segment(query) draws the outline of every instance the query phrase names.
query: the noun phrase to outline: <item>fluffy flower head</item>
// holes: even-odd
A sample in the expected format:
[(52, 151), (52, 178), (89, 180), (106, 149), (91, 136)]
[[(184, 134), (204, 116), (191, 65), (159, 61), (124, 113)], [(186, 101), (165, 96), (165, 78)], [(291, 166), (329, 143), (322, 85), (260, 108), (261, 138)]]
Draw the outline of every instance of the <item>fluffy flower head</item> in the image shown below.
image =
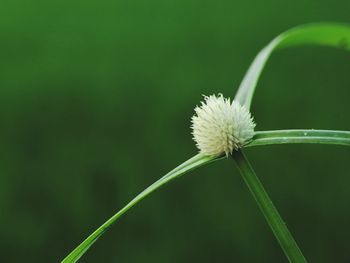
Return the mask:
[(197, 147), (201, 153), (209, 155), (220, 154), (225, 153), (226, 155), (231, 154), (233, 150), (237, 150), (243, 146), (251, 140), (254, 134), (254, 130), (255, 124), (249, 111), (245, 107), (234, 101), (231, 103), (229, 98), (224, 98), (222, 94), (217, 95), (204, 96), (204, 101), (201, 102), (201, 106), (197, 106), (195, 109), (195, 114), (192, 118), (192, 135)]

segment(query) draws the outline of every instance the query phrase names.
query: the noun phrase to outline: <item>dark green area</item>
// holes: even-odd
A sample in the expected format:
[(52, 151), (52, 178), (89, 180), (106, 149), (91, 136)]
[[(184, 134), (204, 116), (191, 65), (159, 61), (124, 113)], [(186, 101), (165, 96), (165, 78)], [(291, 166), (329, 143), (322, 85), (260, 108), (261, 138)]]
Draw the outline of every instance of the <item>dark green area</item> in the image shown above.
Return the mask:
[[(194, 107), (202, 99), (201, 94), (221, 93), (232, 98), (248, 66), (259, 50), (280, 32), (302, 23), (322, 21), (349, 22), (350, 1), (271, 1), (129, 1), (38, 1), (2, 0), (0, 11), (0, 262), (58, 262), (94, 230), (138, 193), (161, 176), (197, 152), (191, 138), (189, 126)], [(285, 262), (285, 258), (270, 230), (243, 182), (233, 162), (229, 158), (192, 172), (158, 191), (124, 216), (109, 232), (104, 235), (80, 262), (185, 262)], [(312, 262), (349, 262), (348, 247), (350, 240), (350, 183), (349, 148), (325, 145), (280, 145), (247, 149), (246, 153), (260, 178), (307, 258)], [(264, 72), (253, 101), (252, 112), (258, 124), (257, 130), (308, 128), (350, 130), (350, 53), (337, 49), (307, 47), (276, 52)]]

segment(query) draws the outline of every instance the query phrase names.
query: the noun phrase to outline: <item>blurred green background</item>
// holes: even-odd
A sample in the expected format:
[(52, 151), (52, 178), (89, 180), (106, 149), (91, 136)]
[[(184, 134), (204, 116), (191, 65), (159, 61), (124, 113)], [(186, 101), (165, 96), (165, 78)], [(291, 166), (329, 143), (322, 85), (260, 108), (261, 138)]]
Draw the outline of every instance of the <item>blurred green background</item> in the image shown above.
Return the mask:
[[(232, 98), (249, 64), (260, 49), (279, 33), (291, 27), (308, 22), (321, 21), (349, 22), (350, 2), (325, 0), (267, 1), (228, 1), (160, 0), (138, 1), (123, 0), (111, 1), (44, 1), (2, 0), (0, 10), (0, 253), (0, 262), (58, 262), (95, 229), (140, 191), (171, 169), (197, 152), (189, 128), (194, 106), (206, 95), (220, 92)], [(231, 160), (225, 160), (192, 172), (161, 189), (129, 212), (82, 258), (81, 262), (203, 262), (286, 262), (285, 258)], [(350, 236), (350, 182), (349, 149), (341, 146), (287, 145), (247, 149), (247, 154), (279, 210), (310, 262), (350, 262), (349, 248)], [(254, 99), (252, 111), (257, 123), (257, 130), (292, 128), (309, 128), (350, 130), (349, 112), (350, 82), (350, 53), (329, 48), (306, 47), (276, 52), (265, 70)]]

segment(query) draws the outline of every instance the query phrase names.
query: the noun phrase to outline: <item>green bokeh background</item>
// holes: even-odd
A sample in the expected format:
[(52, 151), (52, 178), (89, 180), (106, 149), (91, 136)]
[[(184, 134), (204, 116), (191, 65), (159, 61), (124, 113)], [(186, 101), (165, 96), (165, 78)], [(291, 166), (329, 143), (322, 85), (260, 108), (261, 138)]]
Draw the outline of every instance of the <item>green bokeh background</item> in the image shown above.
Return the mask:
[[(85, 1), (45, 1), (1, 0), (0, 13), (0, 262), (58, 262), (89, 234), (139, 192), (165, 173), (197, 152), (190, 134), (190, 119), (203, 94), (221, 93), (232, 98), (248, 66), (257, 52), (277, 34), (291, 27), (308, 22), (321, 21), (349, 22), (349, 0), (240, 1), (149, 0)], [(83, 258), (80, 262), (184, 262), (286, 262), (285, 258), (231, 160), (224, 160), (192, 172), (161, 189), (133, 209), (107, 232)], [(349, 149), (341, 146), (286, 145), (247, 149), (247, 154), (279, 210), (310, 262), (350, 262), (349, 248), (350, 236), (350, 182)], [(259, 130), (291, 128), (309, 128), (350, 130), (349, 112), (350, 82), (350, 53), (328, 48), (307, 47), (277, 52), (269, 63), (258, 86), (252, 109)]]

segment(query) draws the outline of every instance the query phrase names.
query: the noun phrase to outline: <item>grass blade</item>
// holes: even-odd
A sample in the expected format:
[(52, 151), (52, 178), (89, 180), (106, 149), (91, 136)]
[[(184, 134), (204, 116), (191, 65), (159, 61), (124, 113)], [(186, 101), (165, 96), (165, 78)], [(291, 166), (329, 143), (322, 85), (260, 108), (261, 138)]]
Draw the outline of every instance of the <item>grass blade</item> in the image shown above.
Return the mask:
[(253, 169), (242, 151), (233, 151), (232, 157), (235, 161), (245, 182), (272, 230), (275, 236), (283, 250), (289, 261), (295, 263), (305, 263), (307, 262), (294, 239), (291, 234), (268, 195), (259, 179), (256, 175)]
[(324, 144), (332, 144), (350, 146), (350, 131), (321, 130), (275, 130), (273, 131), (260, 131), (256, 132), (252, 140), (246, 147), (267, 145), (278, 144), (299, 144), (303, 143)]
[(225, 157), (209, 156), (205, 156), (201, 154), (197, 154), (197, 155), (191, 158), (168, 173), (147, 188), (138, 195), (96, 230), (79, 245), (64, 259), (63, 259), (62, 263), (69, 263), (76, 262), (90, 247), (101, 235), (109, 229), (114, 222), (131, 208), (147, 196), (160, 187), (172, 180), (184, 174), (189, 171), (214, 161), (224, 158)]
[(350, 50), (350, 27), (349, 25), (333, 23), (317, 23), (313, 24), (309, 24), (293, 28), (281, 34), (275, 38), (263, 49), (260, 52), (256, 57), (249, 68), (236, 94), (235, 99), (237, 101), (242, 105), (246, 106), (247, 109), (250, 109), (252, 99), (258, 80), (267, 61), (274, 50), (304, 45), (311, 45), (328, 46), (337, 48), (341, 48), (346, 50)]

